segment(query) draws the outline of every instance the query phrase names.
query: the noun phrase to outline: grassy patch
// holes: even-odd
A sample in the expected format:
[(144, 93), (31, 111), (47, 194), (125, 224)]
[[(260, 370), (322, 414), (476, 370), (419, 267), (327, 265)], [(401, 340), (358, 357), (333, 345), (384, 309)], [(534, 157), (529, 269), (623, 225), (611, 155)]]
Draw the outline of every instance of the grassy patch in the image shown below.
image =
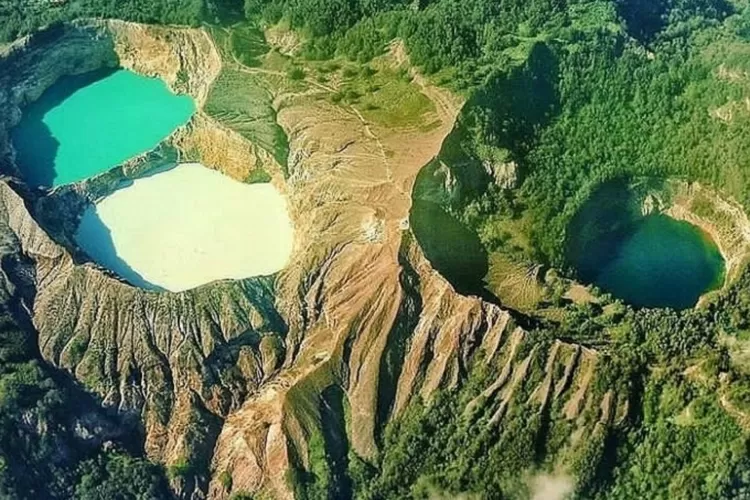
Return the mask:
[(264, 60), (264, 68), (273, 71), (277, 71), (284, 72), (288, 70), (292, 63), (291, 58), (285, 55), (274, 49), (269, 52), (266, 56)]
[(514, 309), (526, 312), (534, 312), (545, 298), (545, 289), (540, 280), (539, 271), (536, 266), (517, 262), (500, 252), (495, 252), (489, 256), (489, 268), (486, 280), (488, 289), (506, 305)]
[(269, 48), (265, 41), (263, 33), (259, 28), (253, 25), (243, 25), (233, 27), (229, 39), (229, 43), (232, 54), (237, 61), (249, 67), (259, 67), (262, 63), (260, 57), (268, 53)]
[(256, 168), (252, 170), (244, 182), (251, 184), (260, 183), (269, 183), (272, 179), (270, 175), (267, 171), (260, 167), (256, 167)]
[(384, 126), (402, 128), (424, 126), (424, 115), (435, 110), (433, 103), (402, 72), (385, 69), (375, 72), (369, 65), (359, 68), (346, 67), (342, 73), (343, 79), (341, 93), (344, 100), (354, 105), (368, 120)]
[(296, 81), (304, 80), (306, 75), (305, 70), (299, 67), (295, 66), (288, 70), (287, 75), (289, 79)]
[(219, 481), (222, 485), (225, 491), (231, 491), (233, 483), (233, 480), (230, 472), (225, 470), (219, 476)]
[(88, 345), (88, 339), (81, 336), (76, 336), (71, 342), (69, 349), (69, 361), (72, 365), (76, 365), (81, 362), (86, 352)]
[(170, 479), (174, 479), (178, 477), (184, 478), (193, 472), (191, 464), (190, 464), (185, 457), (181, 458), (167, 469), (167, 474)]
[(222, 59), (226, 61), (231, 61), (232, 57), (230, 43), (230, 37), (231, 31), (217, 26), (208, 26), (207, 29)]
[(276, 121), (276, 113), (272, 106), (271, 97), (261, 84), (257, 77), (249, 73), (235, 70), (223, 70), (217, 79), (208, 97), (204, 109), (207, 114), (252, 142), (272, 153), (282, 167), (286, 166), (289, 149), (286, 135)]
[(234, 493), (230, 496), (230, 500), (253, 500), (254, 496), (249, 493), (242, 491)]
[(431, 101), (412, 85), (402, 80), (395, 80), (386, 83), (379, 89), (363, 98), (363, 106), (362, 113), (369, 120), (389, 126), (400, 127), (421, 126), (423, 114), (434, 111), (434, 106)]

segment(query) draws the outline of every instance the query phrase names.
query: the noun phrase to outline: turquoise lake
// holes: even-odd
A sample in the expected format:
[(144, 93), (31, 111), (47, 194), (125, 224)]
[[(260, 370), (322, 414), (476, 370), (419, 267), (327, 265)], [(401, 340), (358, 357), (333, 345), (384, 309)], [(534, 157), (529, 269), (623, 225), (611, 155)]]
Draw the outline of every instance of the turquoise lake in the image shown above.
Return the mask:
[(601, 243), (613, 252), (592, 278), (593, 283), (614, 296), (637, 307), (666, 307), (681, 309), (693, 307), (703, 293), (722, 286), (725, 270), (724, 261), (715, 243), (703, 232), (693, 225), (661, 215), (650, 215), (636, 222), (619, 237)]
[(62, 78), (51, 87), (36, 101), (25, 108), (21, 123), (11, 131), (20, 171), (31, 185), (49, 187), (79, 181), (106, 171), (131, 158), (155, 147), (178, 127), (187, 123), (196, 109), (192, 98), (173, 94), (162, 80), (141, 76), (126, 70), (109, 70)]

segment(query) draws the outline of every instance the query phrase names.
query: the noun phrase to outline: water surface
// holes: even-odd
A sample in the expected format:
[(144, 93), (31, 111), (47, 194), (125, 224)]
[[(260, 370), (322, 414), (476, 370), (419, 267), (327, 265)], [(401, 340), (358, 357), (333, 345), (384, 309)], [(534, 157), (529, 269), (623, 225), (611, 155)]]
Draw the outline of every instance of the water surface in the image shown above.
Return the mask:
[(459, 293), (486, 296), (484, 280), (488, 270), (488, 257), (477, 235), (448, 213), (438, 204), (431, 201), (415, 198), (410, 212), (410, 225), (426, 257), (435, 269), (441, 273), (456, 289)]
[(195, 108), (192, 98), (173, 94), (162, 80), (141, 76), (126, 70), (109, 70), (62, 78), (46, 91), (41, 97), (26, 108), (20, 124), (12, 130), (12, 141), (18, 154), (17, 162), (28, 183), (39, 186), (54, 186), (82, 180), (103, 172), (137, 155), (153, 148), (178, 127), (188, 122)]
[(244, 278), (275, 273), (284, 267), (291, 253), (293, 232), (283, 196), (270, 184), (244, 184), (197, 164), (182, 164), (170, 170), (136, 180), (132, 184), (113, 193), (85, 211), (75, 236), (79, 245), (94, 261), (114, 272), (136, 286), (155, 290), (184, 291), (216, 280)]
[(693, 225), (661, 215), (650, 215), (634, 223), (621, 237), (614, 235), (601, 239), (601, 246), (614, 251), (591, 280), (602, 289), (630, 304), (642, 307), (667, 307), (682, 309), (694, 306), (702, 294), (721, 285), (724, 277), (724, 261), (717, 247), (709, 236)]

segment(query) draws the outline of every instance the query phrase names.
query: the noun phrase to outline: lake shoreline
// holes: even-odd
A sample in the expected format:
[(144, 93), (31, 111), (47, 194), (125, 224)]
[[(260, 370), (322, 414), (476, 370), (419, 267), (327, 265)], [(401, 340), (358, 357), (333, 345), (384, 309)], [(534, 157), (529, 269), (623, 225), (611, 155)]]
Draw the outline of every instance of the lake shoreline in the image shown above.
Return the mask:
[(129, 70), (111, 68), (62, 78), (44, 92), (42, 96), (24, 109), (22, 120), (11, 132), (13, 145), (17, 152), (17, 162), (23, 176), (29, 184), (44, 187), (55, 187), (85, 180), (108, 171), (128, 160), (153, 149), (177, 130), (188, 123), (196, 111), (193, 99), (188, 96), (174, 94), (161, 79), (139, 75)]
[(285, 266), (292, 249), (293, 232), (284, 197), (270, 184), (243, 184), (197, 163), (185, 163), (157, 174), (137, 179), (87, 208), (82, 217), (75, 238), (80, 247), (98, 264), (113, 271), (134, 285), (151, 290), (181, 292), (218, 280), (247, 278), (274, 274)]

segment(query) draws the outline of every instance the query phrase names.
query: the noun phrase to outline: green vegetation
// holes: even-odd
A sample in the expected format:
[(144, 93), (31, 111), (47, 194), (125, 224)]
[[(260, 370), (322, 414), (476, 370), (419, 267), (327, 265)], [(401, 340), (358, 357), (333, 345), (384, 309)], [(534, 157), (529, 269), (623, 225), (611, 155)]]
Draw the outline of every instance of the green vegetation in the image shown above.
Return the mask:
[(233, 482), (232, 478), (231, 473), (227, 471), (223, 471), (219, 476), (219, 481), (223, 487), (226, 491), (230, 491), (232, 488)]
[(304, 70), (304, 69), (295, 66), (291, 68), (290, 68), (287, 74), (288, 78), (292, 80), (302, 80), (305, 78), (306, 74)]
[(104, 0), (46, 0), (30, 2), (22, 2), (15, 0), (0, 0), (0, 42), (8, 42), (46, 25), (86, 17), (114, 18), (147, 23), (197, 25), (207, 17), (211, 6), (204, 0), (165, 0), (151, 1), (127, 0), (115, 2)]
[(251, 171), (249, 175), (244, 181), (251, 184), (256, 183), (268, 183), (273, 179), (267, 171), (260, 167), (257, 167)]
[[(723, 190), (748, 206), (748, 145), (741, 137), (750, 114), (738, 104), (747, 91), (747, 80), (725, 74), (742, 74), (750, 61), (744, 39), (735, 34), (748, 15), (739, 9), (733, 16), (722, 2), (683, 2), (671, 8), (667, 23), (659, 33), (648, 33), (649, 46), (632, 40), (618, 15), (637, 7), (624, 2), (605, 7), (608, 2), (591, 2), (585, 6), (571, 2), (551, 26), (548, 21), (541, 34), (533, 30), (534, 37), (516, 38), (515, 47), (506, 47), (498, 53), (498, 68), (477, 67), (472, 81), (485, 70), (484, 83), (471, 93), (470, 102), (453, 137), (447, 143), (442, 156), (462, 183), (463, 190), (450, 203), (450, 209), (481, 236), (488, 250), (512, 254), (519, 258), (566, 268), (565, 237), (567, 226), (591, 193), (605, 181), (638, 177), (675, 177), (704, 183)], [(516, 189), (496, 189), (485, 167), (499, 167), (509, 160), (516, 164), (519, 178)], [(521, 48), (527, 57), (517, 58)]]
[[(302, 55), (310, 59), (343, 57), (362, 62), (382, 53), (389, 41), (398, 36), (406, 40), (411, 59), (440, 82), (464, 91), (470, 100), (454, 134), (447, 142), (441, 157), (460, 181), (460, 194), (446, 207), (481, 237), (487, 250), (512, 255), (517, 259), (567, 267), (564, 243), (566, 228), (590, 193), (608, 179), (639, 176), (673, 176), (702, 182), (723, 189), (743, 201), (747, 199), (745, 176), (747, 148), (741, 131), (749, 116), (741, 101), (747, 90), (747, 80), (735, 77), (746, 72), (748, 50), (744, 43), (749, 17), (745, 9), (716, 1), (638, 3), (625, 1), (513, 2), (454, 1), (416, 2), (346, 2), (329, 10), (313, 0), (277, 3), (254, 0), (246, 3), (247, 14), (274, 22), (282, 16), (308, 36)], [(401, 116), (378, 117), (380, 104), (403, 95), (397, 83), (383, 89), (373, 82), (346, 85), (332, 100), (357, 106), (370, 119), (397, 125), (419, 114), (419, 103), (398, 105)], [(487, 168), (515, 164), (520, 185), (512, 190), (497, 188), (487, 174)], [(344, 78), (354, 76), (346, 67)]]
[(192, 471), (192, 467), (186, 458), (183, 457), (173, 464), (167, 468), (167, 473), (170, 479), (182, 478), (186, 478)]
[(425, 126), (423, 122), (423, 115), (428, 112), (434, 111), (434, 104), (412, 84), (409, 76), (404, 72), (386, 68), (374, 69), (370, 66), (363, 66), (361, 70), (354, 76), (345, 79), (343, 85), (344, 93), (367, 120), (384, 126), (403, 128)]
[(333, 486), (332, 481), (332, 473), (329, 461), (326, 455), (325, 444), (322, 434), (318, 433), (314, 433), (310, 438), (308, 447), (310, 466), (309, 472), (304, 473), (298, 483), (302, 486), (295, 491), (300, 498), (321, 499), (327, 498)]
[(230, 49), (237, 61), (246, 66), (251, 67), (259, 66), (258, 58), (268, 52), (268, 46), (266, 45), (263, 33), (257, 26), (246, 24), (232, 27), (229, 36)]
[[(146, 460), (132, 455), (119, 442), (135, 444), (139, 434), (137, 430), (124, 425), (101, 409), (91, 396), (75, 386), (62, 374), (55, 371), (39, 360), (33, 337), (13, 321), (3, 306), (0, 322), (0, 497), (9, 499), (36, 498), (61, 498), (97, 499), (106, 498), (136, 499), (169, 498), (169, 493), (162, 469)], [(110, 436), (109, 451), (104, 451), (103, 438), (94, 434), (95, 428)], [(87, 432), (94, 435), (93, 439), (85, 437)]]
[(242, 135), (242, 136), (272, 153), (283, 168), (287, 166), (288, 146), (286, 135), (276, 121), (276, 113), (271, 104), (271, 96), (263, 87), (258, 77), (253, 74), (240, 70), (224, 69), (215, 81), (204, 108), (205, 112), (226, 126)]
[(79, 499), (92, 499), (112, 498), (142, 500), (151, 500), (157, 498), (167, 498), (169, 494), (164, 479), (162, 470), (147, 461), (120, 454), (105, 454), (81, 464), (79, 469), (80, 481), (75, 490), (75, 496)]
[(252, 495), (242, 492), (236, 492), (238, 493), (234, 493), (230, 496), (230, 500), (253, 500), (254, 497)]

